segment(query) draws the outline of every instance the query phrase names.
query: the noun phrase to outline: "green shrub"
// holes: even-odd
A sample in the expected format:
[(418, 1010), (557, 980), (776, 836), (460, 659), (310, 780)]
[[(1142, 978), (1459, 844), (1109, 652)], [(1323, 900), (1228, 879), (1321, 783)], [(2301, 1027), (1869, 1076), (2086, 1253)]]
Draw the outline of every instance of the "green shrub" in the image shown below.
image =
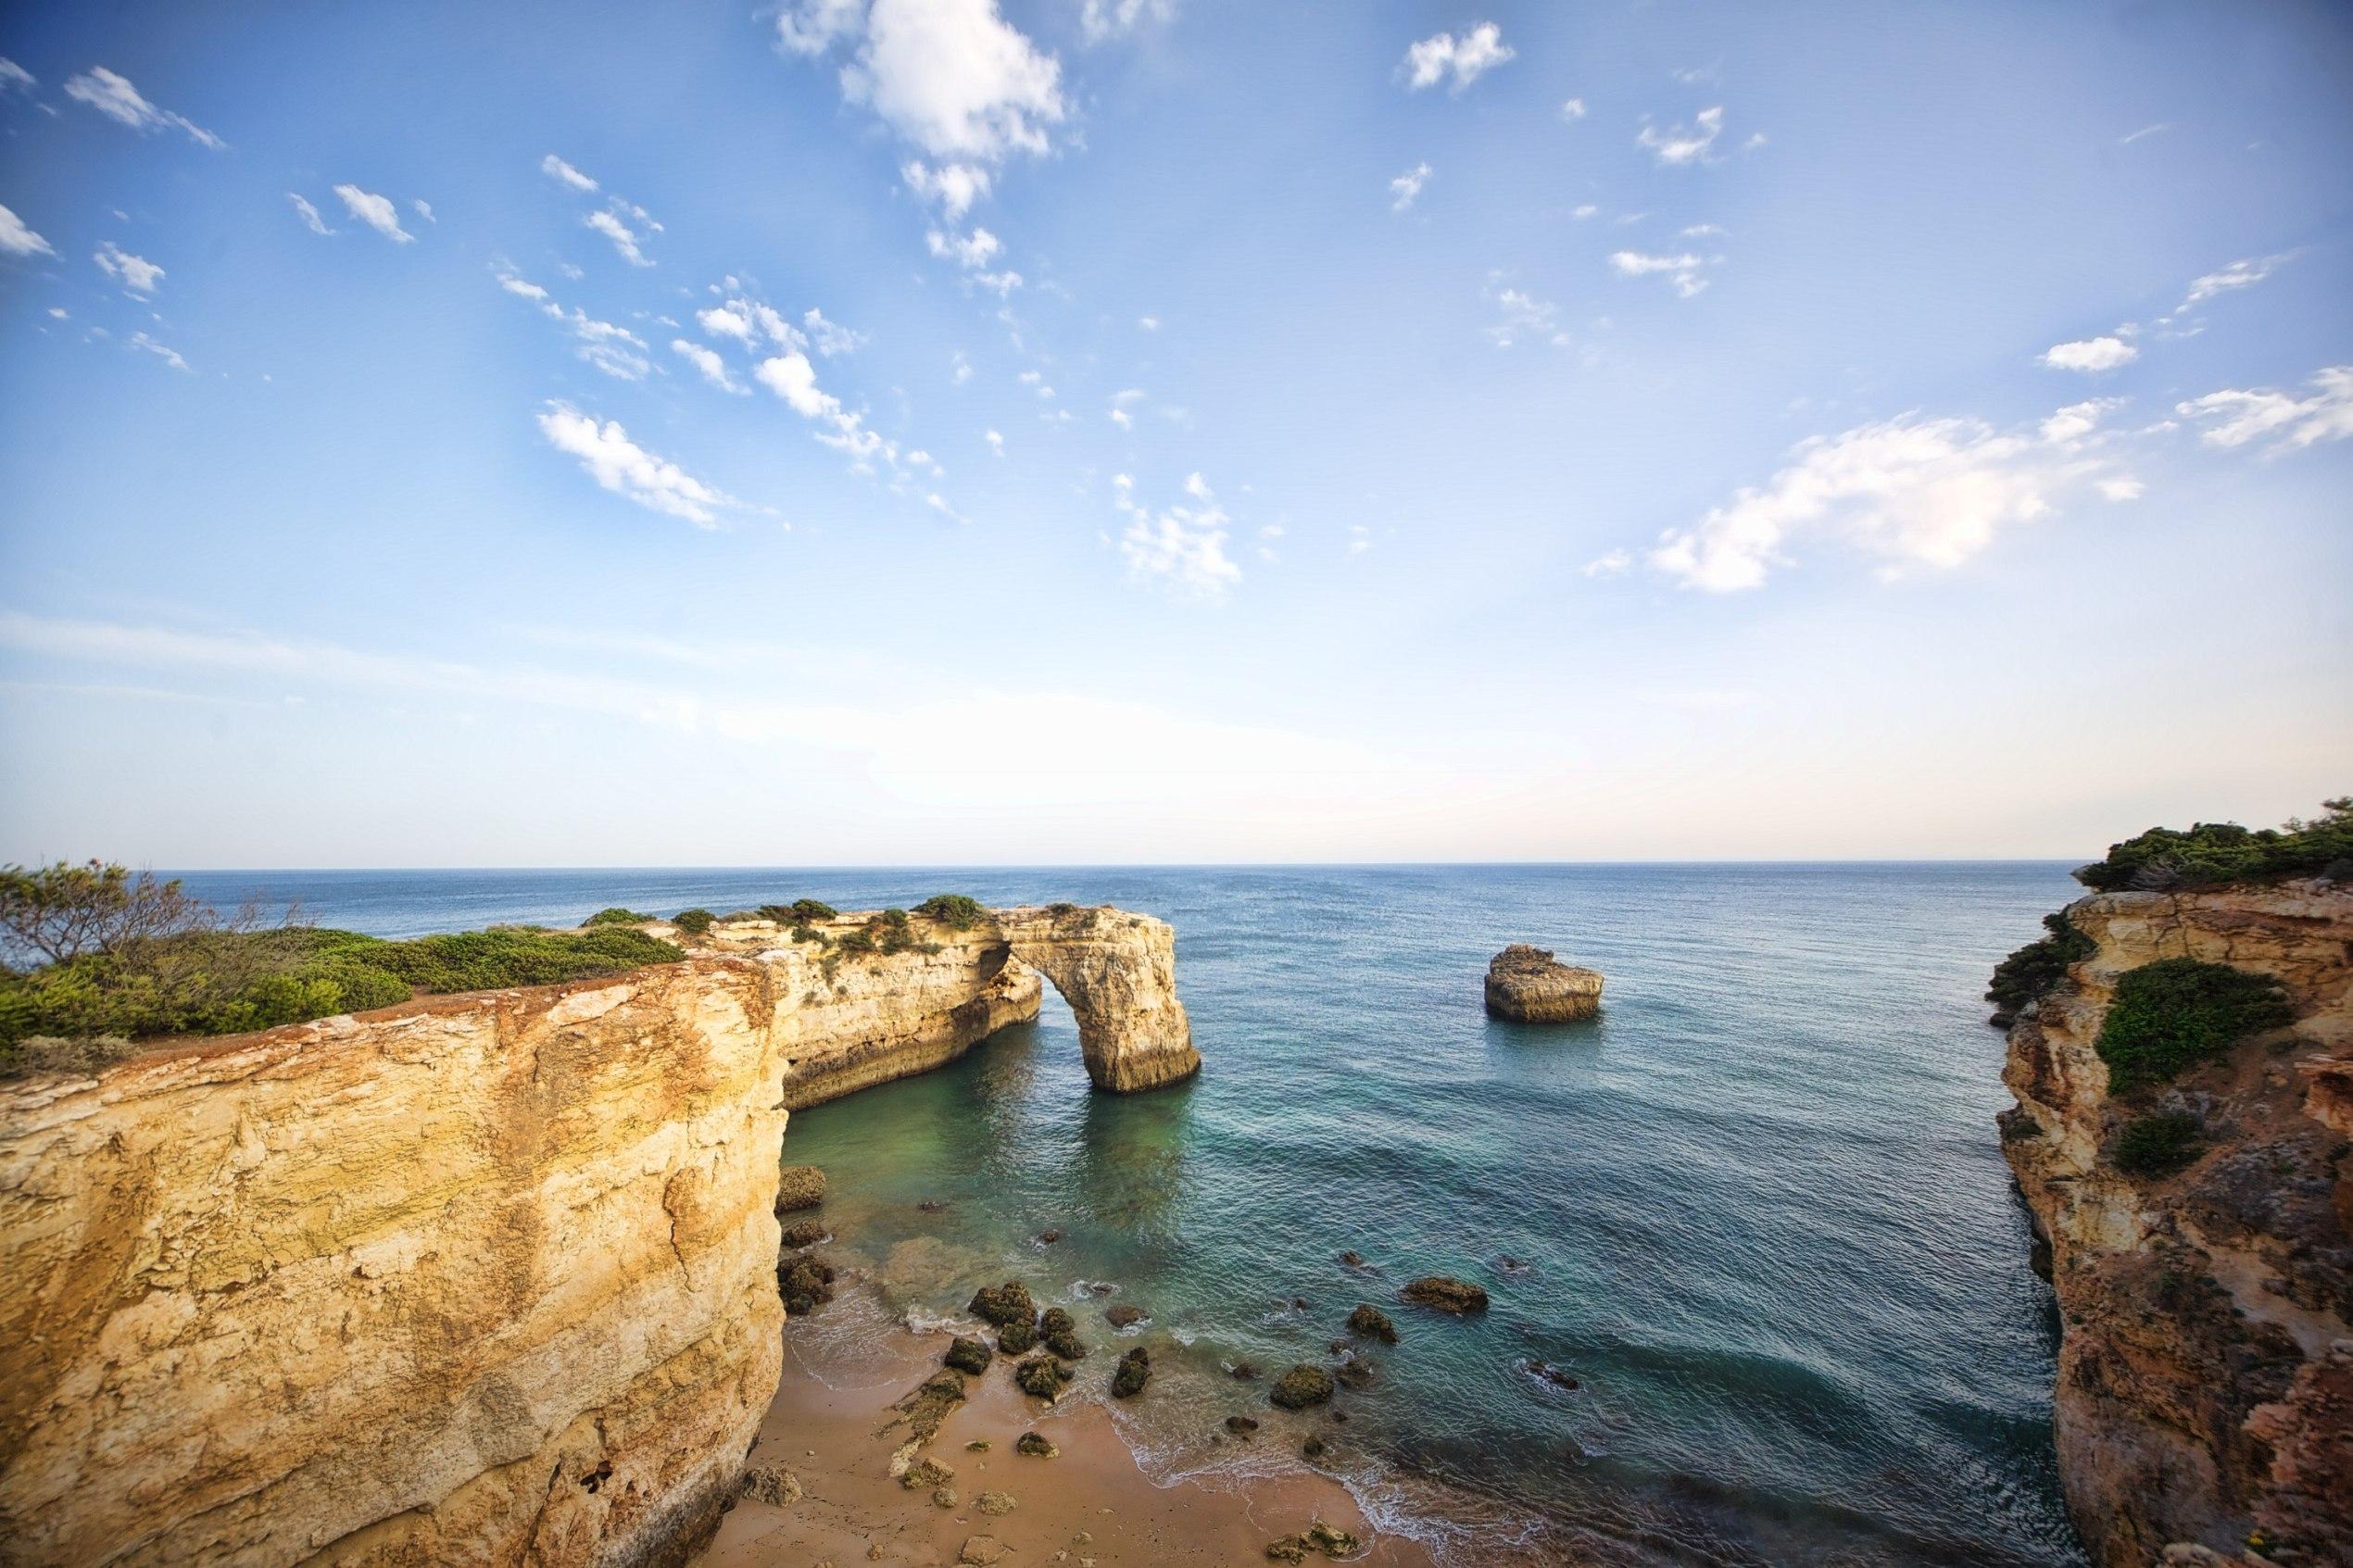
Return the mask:
[(681, 911), (669, 922), (674, 928), (690, 935), (699, 936), (707, 933), (717, 918), (706, 909), (693, 908)]
[(2045, 916), (2043, 923), (2048, 935), (2016, 950), (1996, 966), (1984, 997), (2005, 1014), (2018, 1014), (2042, 999), (2064, 979), (2068, 967), (2094, 952), (2097, 944), (2075, 929), (2064, 910)]
[(2120, 979), (2095, 1047), (2118, 1088), (2171, 1080), (2184, 1069), (2220, 1055), (2248, 1036), (2292, 1022), (2295, 1013), (2275, 979), (2228, 966), (2178, 958), (2159, 960), (2127, 972)]
[(2353, 879), (2353, 797), (2341, 797), (2323, 802), (2323, 815), (2310, 822), (2292, 820), (2281, 829), (2250, 830), (2234, 823), (2197, 823), (2186, 831), (2155, 828), (2110, 847), (2104, 859), (2078, 869), (2073, 875), (2086, 885), (2099, 891), (2194, 887), (2317, 875)]
[(584, 926), (594, 926), (609, 924), (640, 924), (650, 923), (657, 918), (620, 907), (610, 907), (597, 912), (583, 922)]
[(955, 930), (968, 929), (986, 920), (988, 911), (977, 900), (961, 894), (937, 894), (915, 906), (914, 913)]
[(2201, 1126), (2196, 1117), (2184, 1113), (2158, 1113), (2138, 1119), (2122, 1127), (2112, 1142), (2109, 1155), (2116, 1167), (2128, 1174), (2148, 1176), (2169, 1174), (2196, 1160), (2201, 1151)]
[(825, 934), (810, 925), (795, 925), (790, 934), (791, 939), (796, 943), (817, 943), (822, 944), (827, 940)]
[(1051, 916), (1058, 918), (1064, 917), (1077, 912), (1079, 907), (1073, 903), (1057, 901), (1047, 906), (1047, 913)]
[(837, 912), (833, 907), (812, 898), (800, 898), (789, 904), (769, 904), (761, 906), (758, 912), (780, 924), (807, 925), (837, 918)]
[(835, 936), (835, 946), (838, 951), (853, 954), (869, 954), (877, 950), (877, 943), (872, 926), (852, 927), (854, 928)]

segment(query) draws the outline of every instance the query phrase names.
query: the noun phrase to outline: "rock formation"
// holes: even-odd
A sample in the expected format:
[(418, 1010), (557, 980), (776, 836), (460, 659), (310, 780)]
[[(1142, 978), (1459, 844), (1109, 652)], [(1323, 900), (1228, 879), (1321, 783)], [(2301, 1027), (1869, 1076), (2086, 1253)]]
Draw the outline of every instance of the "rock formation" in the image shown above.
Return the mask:
[(1019, 911), (1000, 928), (939, 935), (939, 947), (826, 962), (826, 949), (717, 924), (686, 961), (565, 985), (430, 998), (394, 1010), (161, 1048), (86, 1077), (46, 1076), (0, 1085), (0, 1562), (69, 1564), (447, 1562), (637, 1565), (682, 1562), (716, 1523), (780, 1376), (779, 1159), (787, 1107), (935, 1065), (1036, 1005), (1038, 979), (1014, 955), (1032, 955), (1071, 997), (1096, 1082), (1118, 1089), (1172, 1081), (1198, 1065), (1174, 990), (1169, 927), (1114, 910)]
[(1514, 943), (1494, 958), (1486, 975), (1484, 992), (1486, 1010), (1493, 1016), (1514, 1022), (1567, 1022), (1590, 1018), (1597, 1011), (1604, 980), (1598, 972), (1558, 963), (1551, 951)]
[[(2108, 893), (2077, 900), (2067, 915), (2091, 946), (2049, 995), (2023, 1010), (2010, 1030), (2005, 1080), (2019, 1104), (2003, 1117), (2004, 1149), (2032, 1211), (2063, 1320), (2055, 1416), (2058, 1454), (2070, 1510), (2095, 1563), (2114, 1568), (2157, 1562), (2315, 1564), (2353, 1561), (2353, 887), (2309, 882), (2185, 892)], [(2290, 1028), (2257, 1035), (2168, 1083), (2119, 1089), (2095, 1046), (2123, 973), (2159, 960), (2188, 958), (2275, 977), (2296, 1013)], [(2121, 1131), (2162, 1115), (2197, 1132), (2169, 1170), (2119, 1168)]]

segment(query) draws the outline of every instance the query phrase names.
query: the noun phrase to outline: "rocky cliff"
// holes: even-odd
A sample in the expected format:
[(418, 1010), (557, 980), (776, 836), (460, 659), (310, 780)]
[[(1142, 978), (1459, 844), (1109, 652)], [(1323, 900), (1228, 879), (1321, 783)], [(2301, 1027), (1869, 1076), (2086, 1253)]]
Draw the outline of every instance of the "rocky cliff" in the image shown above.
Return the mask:
[[(2036, 1222), (2063, 1323), (2055, 1421), (2069, 1505), (2094, 1561), (2108, 1568), (2167, 1562), (2353, 1563), (2353, 888), (2321, 881), (2187, 892), (2106, 893), (2077, 901), (2067, 917), (2090, 946), (2054, 990), (2012, 1024), (2005, 1078), (2019, 1105), (2004, 1116), (2004, 1148)], [(2276, 978), (2296, 1017), (2289, 1026), (2259, 1034), (2168, 1082), (2120, 1087), (2095, 1046), (2125, 972), (2169, 958), (2203, 960)], [(2118, 1160), (2137, 1125), (2196, 1131), (2170, 1158)]]
[(1038, 962), (1070, 996), (1095, 1081), (1117, 1089), (1173, 1081), (1199, 1065), (1174, 985), (1169, 928), (1118, 910), (1011, 911), (963, 933), (919, 929), (915, 947), (852, 958), (746, 926), (718, 925), (687, 960), (605, 981), (461, 997), (157, 1051), (89, 1077), (0, 1084), (0, 1562), (650, 1564), (682, 1560), (714, 1524), (780, 1374), (775, 1188), (787, 1107), (936, 1065), (1038, 1004)]

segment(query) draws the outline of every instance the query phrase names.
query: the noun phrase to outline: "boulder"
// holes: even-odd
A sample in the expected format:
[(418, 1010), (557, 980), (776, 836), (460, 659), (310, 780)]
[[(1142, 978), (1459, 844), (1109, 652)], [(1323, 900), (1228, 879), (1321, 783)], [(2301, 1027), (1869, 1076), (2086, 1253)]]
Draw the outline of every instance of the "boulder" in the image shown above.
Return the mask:
[(1003, 1354), (1019, 1356), (1034, 1348), (1038, 1337), (1035, 1326), (1027, 1321), (1018, 1320), (1003, 1324), (998, 1331), (998, 1348)]
[(1071, 1377), (1070, 1370), (1050, 1356), (1037, 1356), (1017, 1363), (1013, 1379), (1022, 1391), (1034, 1397), (1051, 1400), (1058, 1398), (1063, 1386)]
[(823, 1242), (829, 1234), (827, 1228), (822, 1222), (809, 1221), (798, 1223), (785, 1229), (780, 1236), (780, 1245), (783, 1249), (793, 1250), (802, 1249)]
[(1120, 1304), (1107, 1309), (1104, 1314), (1105, 1320), (1114, 1329), (1124, 1329), (1147, 1320), (1150, 1314), (1139, 1307), (1128, 1304)]
[(1051, 1459), (1059, 1456), (1059, 1448), (1041, 1434), (1034, 1431), (1024, 1433), (1015, 1442), (1015, 1451), (1024, 1456)]
[(1489, 1305), (1488, 1293), (1479, 1286), (1446, 1276), (1425, 1276), (1410, 1282), (1400, 1293), (1405, 1300), (1451, 1314), (1459, 1315), (1486, 1311)]
[(1142, 1391), (1152, 1374), (1148, 1350), (1139, 1345), (1127, 1351), (1115, 1369), (1111, 1386), (1112, 1393), (1118, 1398), (1129, 1398)]
[(1017, 1322), (1026, 1325), (1035, 1322), (1037, 1310), (1026, 1286), (1018, 1282), (1010, 1281), (997, 1286), (985, 1286), (979, 1289), (970, 1302), (968, 1311), (988, 1323), (1000, 1326)]
[(990, 1348), (980, 1339), (960, 1336), (954, 1337), (944, 1359), (946, 1366), (977, 1376), (986, 1373), (993, 1358)]
[(1237, 1414), (1226, 1417), (1225, 1424), (1227, 1430), (1239, 1435), (1246, 1436), (1258, 1430), (1260, 1424), (1256, 1419)]
[(1349, 1316), (1346, 1326), (1351, 1334), (1363, 1337), (1378, 1338), (1384, 1343), (1392, 1345), (1398, 1343), (1398, 1335), (1392, 1320), (1385, 1312), (1368, 1304), (1358, 1304)]
[(799, 1256), (778, 1270), (779, 1293), (787, 1314), (793, 1316), (804, 1315), (834, 1298), (835, 1271), (828, 1265), (806, 1256)]
[(1300, 1363), (1292, 1366), (1277, 1379), (1270, 1391), (1270, 1401), (1280, 1408), (1296, 1410), (1329, 1402), (1335, 1390), (1335, 1381), (1328, 1370), (1308, 1363)]
[(1486, 1010), (1495, 1017), (1520, 1022), (1570, 1022), (1592, 1017), (1598, 1010), (1604, 979), (1598, 972), (1558, 963), (1550, 951), (1515, 943), (1494, 958), (1487, 973), (1484, 991)]
[(799, 1500), (804, 1493), (795, 1473), (779, 1465), (754, 1465), (746, 1469), (741, 1479), (741, 1495), (753, 1501), (772, 1506), (787, 1506)]
[(1039, 1336), (1048, 1350), (1059, 1358), (1069, 1361), (1083, 1359), (1087, 1354), (1087, 1348), (1075, 1333), (1075, 1321), (1066, 1310), (1057, 1307), (1045, 1310), (1038, 1325)]
[(782, 1167), (774, 1211), (779, 1215), (819, 1206), (826, 1195), (826, 1179), (821, 1168), (811, 1165), (790, 1165)]
[(944, 1486), (954, 1479), (954, 1469), (933, 1457), (924, 1456), (909, 1465), (900, 1477), (901, 1486), (909, 1490), (930, 1489)]

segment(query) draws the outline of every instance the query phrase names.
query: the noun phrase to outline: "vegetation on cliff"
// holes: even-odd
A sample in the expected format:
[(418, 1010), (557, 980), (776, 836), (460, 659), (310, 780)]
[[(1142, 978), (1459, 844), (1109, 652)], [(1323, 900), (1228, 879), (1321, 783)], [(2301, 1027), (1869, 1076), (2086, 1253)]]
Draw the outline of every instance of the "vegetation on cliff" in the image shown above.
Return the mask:
[(2176, 957), (2145, 964), (2122, 973), (2094, 1047), (2109, 1068), (2112, 1086), (2119, 1089), (2168, 1081), (2187, 1068), (2218, 1056), (2249, 1036), (2293, 1022), (2294, 1011), (2276, 979), (2231, 966)]
[(673, 918), (670, 923), (676, 929), (690, 935), (700, 936), (708, 932), (717, 918), (711, 910), (699, 908), (692, 908), (681, 911)]
[(2201, 1151), (2201, 1124), (2196, 1116), (2181, 1112), (2165, 1112), (2141, 1117), (2123, 1125), (2110, 1146), (2110, 1159), (2119, 1170), (2130, 1175), (2155, 1176), (2169, 1174), (2192, 1163)]
[(609, 907), (595, 913), (583, 922), (584, 926), (590, 927), (601, 925), (650, 923), (657, 918), (621, 907)]
[(617, 922), (597, 923), (574, 934), (515, 926), (396, 942), (289, 922), (264, 928), (252, 909), (226, 918), (171, 881), (95, 862), (0, 870), (0, 929), (19, 966), (0, 970), (0, 1074), (55, 1069), (88, 1070), (132, 1053), (139, 1040), (161, 1035), (233, 1034), (396, 1004), (415, 995), (544, 984), (610, 973), (684, 957), (679, 949)]
[(2325, 875), (2341, 880), (2353, 879), (2353, 795), (2325, 800), (2322, 816), (2309, 822), (2292, 819), (2280, 829), (2250, 830), (2234, 823), (2196, 823), (2185, 831), (2156, 827), (2110, 847), (2105, 859), (2076, 870), (2076, 879), (2096, 891), (2158, 890), (2271, 881), (2294, 877)]
[(1995, 968), (1984, 997), (1997, 1006), (1994, 1021), (2000, 1027), (2043, 998), (2063, 980), (2069, 967), (2092, 954), (2096, 945), (2076, 929), (2063, 909), (2043, 917), (2047, 935), (2015, 950)]
[(914, 906), (915, 914), (956, 930), (970, 929), (987, 917), (987, 910), (977, 900), (962, 894), (937, 894)]

